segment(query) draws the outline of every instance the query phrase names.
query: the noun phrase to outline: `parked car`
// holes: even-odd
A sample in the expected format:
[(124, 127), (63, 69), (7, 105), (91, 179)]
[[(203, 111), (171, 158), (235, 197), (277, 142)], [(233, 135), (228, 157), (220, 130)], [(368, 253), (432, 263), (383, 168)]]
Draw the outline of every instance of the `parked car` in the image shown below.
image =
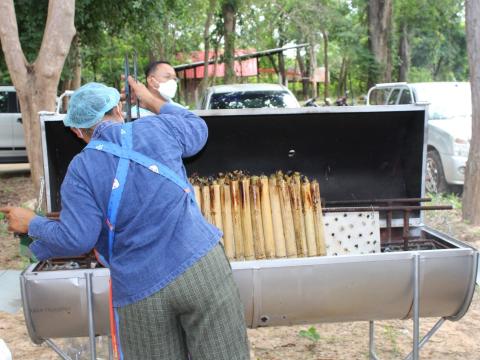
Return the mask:
[(278, 84), (233, 84), (231, 85), (220, 85), (209, 87), (206, 91), (201, 102), (201, 109), (232, 109), (255, 108), (299, 108), (300, 106), (296, 98), (285, 86)]
[(463, 185), (466, 163), (469, 151), (472, 127), (471, 118), (471, 91), (469, 82), (430, 82), (428, 83), (396, 83), (378, 84), (370, 89), (367, 96), (367, 105), (396, 105), (422, 103), (428, 103), (428, 147), (425, 185), (428, 192), (444, 192), (449, 190), (449, 185)]
[(0, 86), (0, 163), (11, 163), (28, 162), (23, 130), (22, 120), (18, 101), (15, 89), (13, 86)]

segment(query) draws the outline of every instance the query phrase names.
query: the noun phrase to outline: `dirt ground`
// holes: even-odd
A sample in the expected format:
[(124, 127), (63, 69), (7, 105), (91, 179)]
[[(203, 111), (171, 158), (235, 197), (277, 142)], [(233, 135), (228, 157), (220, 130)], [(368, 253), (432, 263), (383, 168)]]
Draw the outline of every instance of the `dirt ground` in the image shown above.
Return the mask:
[[(275, 327), (248, 330), (252, 351), (252, 359), (271, 360), (306, 359), (326, 360), (335, 359), (368, 359), (368, 338), (369, 328), (367, 322), (316, 324), (305, 326)], [(447, 321), (420, 352), (421, 358), (434, 360), (451, 359), (480, 360), (480, 293), (477, 287), (470, 309), (462, 319), (456, 322)], [(32, 344), (26, 331), (22, 310), (15, 314), (0, 312), (0, 337), (6, 342), (13, 354), (13, 359), (32, 360), (43, 359), (47, 360), (60, 358), (45, 345), (37, 346)], [(410, 320), (376, 321), (375, 337), (377, 354), (380, 359), (402, 359), (411, 351), (412, 325)], [(451, 204), (456, 208), (452, 211), (446, 212), (439, 211), (427, 213), (426, 222), (436, 228), (480, 248), (480, 227), (473, 227), (461, 221), (460, 199), (456, 196), (434, 197), (434, 203)], [(28, 173), (0, 173), (0, 205), (25, 203), (35, 197), (29, 178)], [(0, 220), (0, 269), (22, 269), (26, 263), (18, 254), (18, 241), (6, 231), (6, 224)], [(421, 321), (421, 335), (430, 329), (438, 319), (423, 319)], [(319, 336), (316, 340), (300, 336), (301, 331), (310, 328), (311, 333)], [(73, 343), (60, 340), (59, 343), (65, 351)], [(88, 352), (84, 350), (82, 358), (87, 359)]]

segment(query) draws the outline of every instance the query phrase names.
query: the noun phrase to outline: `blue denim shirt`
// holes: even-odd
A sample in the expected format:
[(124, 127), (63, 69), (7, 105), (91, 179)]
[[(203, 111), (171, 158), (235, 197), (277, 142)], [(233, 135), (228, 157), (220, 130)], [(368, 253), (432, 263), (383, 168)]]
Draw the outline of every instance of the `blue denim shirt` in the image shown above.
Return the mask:
[[(131, 162), (118, 214), (112, 260), (110, 265), (114, 306), (123, 306), (140, 300), (163, 288), (192, 265), (217, 244), (221, 236), (220, 230), (205, 221), (196, 203), (190, 201), (187, 194), (174, 183), (136, 163)], [(70, 164), (61, 188), (62, 207), (59, 222), (37, 216), (30, 222), (29, 233), (35, 240), (30, 249), (39, 260), (58, 257), (79, 255), (90, 251), (94, 246), (108, 262), (108, 231), (106, 220), (109, 199), (118, 161), (113, 155), (88, 148), (76, 156)], [(182, 159), (197, 154), (207, 142), (208, 130), (204, 121), (189, 111), (171, 104), (162, 106), (160, 115), (141, 118), (133, 123), (133, 149), (162, 163), (167, 166), (188, 182)], [(94, 131), (92, 139), (108, 141), (120, 144), (120, 123), (102, 122)]]

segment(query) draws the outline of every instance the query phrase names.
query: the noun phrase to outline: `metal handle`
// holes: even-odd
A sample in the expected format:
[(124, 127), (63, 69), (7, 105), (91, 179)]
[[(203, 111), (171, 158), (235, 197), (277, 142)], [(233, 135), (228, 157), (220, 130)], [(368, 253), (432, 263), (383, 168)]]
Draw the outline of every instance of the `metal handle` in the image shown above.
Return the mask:
[[(131, 91), (128, 81), (128, 77), (130, 76), (129, 55), (126, 51), (124, 59), (124, 71), (125, 83), (126, 105), (125, 107), (126, 111), (126, 122), (130, 122), (132, 120), (131, 111), (131, 102), (132, 98)], [(133, 52), (133, 74), (135, 81), (139, 80), (137, 79), (137, 52), (135, 49)], [(137, 97), (136, 103), (137, 111), (137, 119), (140, 115), (139, 101)]]
[(125, 85), (126, 105), (126, 122), (130, 122), (131, 120), (131, 96), (130, 89), (128, 81), (129, 73), (129, 64), (128, 53), (126, 53), (124, 59), (124, 69)]

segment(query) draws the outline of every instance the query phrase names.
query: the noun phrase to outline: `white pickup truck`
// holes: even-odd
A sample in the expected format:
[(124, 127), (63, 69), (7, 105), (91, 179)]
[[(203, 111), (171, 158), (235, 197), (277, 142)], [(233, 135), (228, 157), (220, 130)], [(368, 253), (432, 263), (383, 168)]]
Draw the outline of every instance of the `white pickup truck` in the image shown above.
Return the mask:
[(471, 117), (472, 109), (470, 84), (466, 82), (431, 82), (429, 83), (394, 83), (378, 84), (370, 89), (367, 96), (367, 105), (396, 105), (420, 103), (428, 103), (428, 146), (426, 176), (425, 182), (426, 190), (430, 192), (447, 192), (450, 185), (463, 185), (466, 162), (468, 158), (472, 128)]
[(9, 163), (28, 162), (25, 144), (22, 120), (19, 105), (14, 86), (0, 86), (0, 163)]

